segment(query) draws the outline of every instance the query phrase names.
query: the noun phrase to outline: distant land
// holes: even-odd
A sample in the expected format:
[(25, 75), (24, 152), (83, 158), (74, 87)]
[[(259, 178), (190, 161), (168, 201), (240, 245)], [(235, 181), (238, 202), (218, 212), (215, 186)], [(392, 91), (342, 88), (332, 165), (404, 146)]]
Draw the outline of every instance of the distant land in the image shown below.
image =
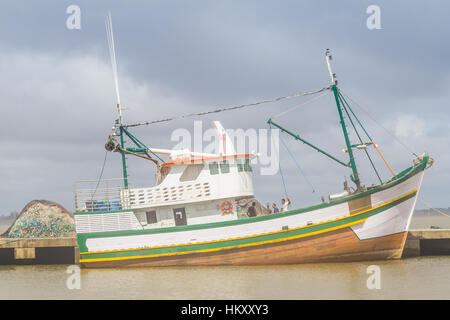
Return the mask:
[[(417, 210), (417, 208), (414, 212), (414, 215), (418, 216), (429, 215), (427, 214), (434, 215), (440, 215), (439, 213), (432, 209), (423, 209)], [(446, 208), (434, 208), (446, 214), (449, 214), (450, 216), (450, 207)]]
[(15, 220), (18, 217), (19, 213), (15, 211), (8, 214), (0, 214), (0, 220), (5, 221)]

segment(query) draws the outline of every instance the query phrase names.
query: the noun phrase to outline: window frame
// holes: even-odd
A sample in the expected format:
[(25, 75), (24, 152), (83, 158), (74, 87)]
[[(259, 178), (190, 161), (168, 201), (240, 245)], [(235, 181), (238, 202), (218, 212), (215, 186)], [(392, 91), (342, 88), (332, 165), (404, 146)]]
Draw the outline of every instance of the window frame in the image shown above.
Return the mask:
[[(153, 210), (149, 211), (145, 211), (146, 220), (146, 224), (154, 224), (158, 222), (158, 219), (156, 210)], [(149, 217), (153, 218), (153, 214), (155, 219), (149, 219)], [(152, 221), (154, 220), (154, 222), (149, 222)]]
[[(184, 170), (183, 171), (179, 179), (180, 182), (184, 182), (193, 181), (197, 180), (203, 170), (205, 166), (204, 164), (188, 164)], [(196, 175), (193, 177), (185, 177), (188, 175), (192, 174), (192, 173)]]
[[(209, 168), (210, 175), (216, 175), (220, 173), (219, 165), (218, 162), (214, 161), (208, 164), (208, 168)], [(213, 169), (215, 165), (215, 170), (213, 173)]]
[[(219, 164), (220, 173), (222, 174), (225, 174), (230, 173), (230, 165), (228, 161), (224, 160), (220, 163)], [(226, 168), (225, 171), (223, 170), (224, 166)]]
[(246, 158), (243, 165), (243, 168), (245, 172), (252, 172), (253, 170), (252, 171), (251, 160), (248, 158)]

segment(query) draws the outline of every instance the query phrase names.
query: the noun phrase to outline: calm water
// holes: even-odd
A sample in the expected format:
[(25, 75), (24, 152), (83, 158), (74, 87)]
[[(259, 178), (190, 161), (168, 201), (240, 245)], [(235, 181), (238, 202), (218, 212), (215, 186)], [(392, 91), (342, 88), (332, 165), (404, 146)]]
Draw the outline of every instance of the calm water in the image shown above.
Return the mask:
[[(450, 256), (439, 257), (422, 257), (391, 261), (377, 261), (358, 263), (307, 264), (303, 265), (247, 267), (207, 267), (173, 268), (95, 270), (81, 269), (81, 289), (67, 289), (66, 282), (69, 276), (66, 272), (68, 266), (0, 266), (0, 299), (450, 299)], [(450, 217), (434, 217), (430, 220), (427, 216), (414, 218), (412, 228), (421, 228), (433, 225), (450, 228)], [(369, 265), (378, 265), (381, 271), (381, 289), (368, 290), (366, 283), (369, 276), (366, 272)]]

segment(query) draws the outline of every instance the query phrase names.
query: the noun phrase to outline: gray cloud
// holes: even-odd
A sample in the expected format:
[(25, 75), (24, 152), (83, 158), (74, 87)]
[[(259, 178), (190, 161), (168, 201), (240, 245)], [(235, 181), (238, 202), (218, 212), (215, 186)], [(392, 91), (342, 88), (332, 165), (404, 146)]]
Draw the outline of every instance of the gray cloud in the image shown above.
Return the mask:
[[(448, 2), (438, 0), (433, 3), (378, 1), (382, 14), (382, 30), (366, 29), (366, 8), (372, 2), (300, 1), (193, 2), (179, 1), (128, 2), (112, 1), (77, 1), (82, 11), (82, 29), (71, 31), (65, 28), (66, 8), (72, 1), (43, 1), (37, 6), (15, 1), (3, 1), (0, 5), (0, 49), (0, 91), (2, 98), (2, 115), (0, 163), (0, 190), (5, 200), (0, 214), (18, 210), (33, 198), (45, 198), (59, 202), (71, 209), (73, 181), (98, 177), (104, 154), (103, 144), (116, 116), (113, 85), (103, 21), (109, 8), (112, 12), (116, 37), (120, 87), (123, 104), (128, 107), (124, 117), (129, 122), (149, 120), (243, 103), (321, 88), (329, 82), (323, 54), (326, 47), (333, 50), (335, 68), (342, 90), (364, 106), (377, 120), (417, 153), (426, 150), (437, 159), (435, 166), (427, 172), (421, 194), (427, 201), (437, 206), (449, 206), (445, 194), (450, 176), (449, 141), (449, 54), (447, 16)], [(280, 119), (280, 123), (342, 158), (343, 141), (332, 97), (325, 97)], [(283, 135), (315, 189), (325, 195), (341, 190), (343, 178), (350, 173)], [(272, 115), (292, 107), (304, 99), (204, 117), (204, 127), (210, 121), (220, 119), (226, 128), (267, 128), (266, 121)], [(413, 156), (359, 109), (354, 107), (397, 172), (410, 165)], [(310, 204), (318, 199), (281, 145), (283, 170), (289, 192), (297, 205)], [(150, 146), (171, 147), (170, 133), (181, 126), (192, 130), (192, 119), (132, 130)], [(256, 193), (263, 202), (279, 200), (283, 196), (281, 176), (255, 177)], [(134, 183), (144, 185), (153, 180), (153, 169), (138, 159), (130, 161), (130, 173)], [(117, 154), (109, 154), (105, 176), (120, 177), (120, 160)], [(365, 172), (370, 170), (362, 154), (357, 154), (360, 169)], [(378, 157), (376, 162), (385, 179), (390, 174)], [(372, 173), (364, 173), (367, 183), (376, 181)]]

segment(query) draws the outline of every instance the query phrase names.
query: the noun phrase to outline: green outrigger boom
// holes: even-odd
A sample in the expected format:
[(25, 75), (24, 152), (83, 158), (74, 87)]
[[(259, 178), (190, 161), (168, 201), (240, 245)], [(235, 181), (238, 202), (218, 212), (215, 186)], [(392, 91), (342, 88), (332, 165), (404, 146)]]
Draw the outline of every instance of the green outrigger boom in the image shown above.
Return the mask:
[(290, 135), (295, 138), (295, 139), (300, 141), (312, 148), (328, 157), (342, 165), (346, 167), (350, 167), (350, 165), (345, 163), (342, 161), (331, 155), (318, 147), (302, 138), (300, 136), (293, 133), (288, 130), (277, 124), (271, 119), (269, 119), (268, 122), (269, 125), (272, 125), (276, 127), (282, 131)]

